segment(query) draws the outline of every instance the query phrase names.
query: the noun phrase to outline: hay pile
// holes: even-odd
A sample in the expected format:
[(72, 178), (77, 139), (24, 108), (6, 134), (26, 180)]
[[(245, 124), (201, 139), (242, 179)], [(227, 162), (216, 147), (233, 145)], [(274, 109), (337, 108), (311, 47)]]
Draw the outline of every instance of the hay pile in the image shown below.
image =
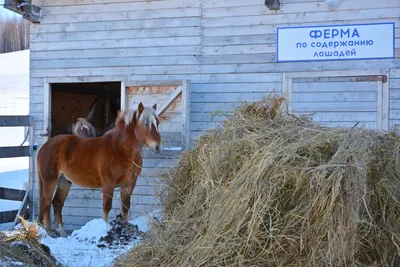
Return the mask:
[(39, 239), (43, 236), (37, 224), (33, 223), (28, 224), (20, 215), (19, 217), (23, 226), (7, 234), (0, 231), (0, 266), (29, 266), (52, 267), (56, 267), (61, 266), (57, 260), (52, 256), (48, 247), (40, 243)]
[(400, 263), (400, 164), (399, 157), (400, 139), (393, 133), (382, 134), (364, 129), (325, 128), (306, 119), (283, 114), (277, 112), (282, 99), (273, 98), (261, 102), (245, 105), (236, 110), (233, 116), (224, 122), (222, 129), (212, 131), (203, 135), (193, 150), (183, 154), (177, 167), (170, 170), (165, 176), (166, 190), (163, 196), (163, 202), (166, 219), (163, 224), (153, 225), (147, 239), (119, 262), (120, 266), (395, 266)]

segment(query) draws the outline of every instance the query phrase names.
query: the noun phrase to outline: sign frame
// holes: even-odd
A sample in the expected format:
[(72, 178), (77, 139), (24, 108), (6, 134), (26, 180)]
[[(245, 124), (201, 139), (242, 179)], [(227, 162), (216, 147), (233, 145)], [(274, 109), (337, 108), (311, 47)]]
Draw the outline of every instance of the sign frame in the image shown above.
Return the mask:
[[(396, 47), (395, 46), (396, 39), (395, 32), (395, 22), (379, 22), (375, 23), (369, 23), (347, 24), (333, 24), (317, 26), (317, 25), (300, 26), (296, 26), (278, 27), (276, 33), (277, 44), (276, 53), (276, 63), (283, 62), (303, 62), (334, 61), (338, 61), (361, 60), (368, 60), (391, 59), (395, 59), (395, 51)], [(310, 58), (300, 59), (285, 59), (283, 60), (279, 58), (279, 49), (280, 45), (279, 44), (279, 36), (280, 30), (293, 29), (304, 29), (306, 28), (319, 30), (322, 32), (324, 28), (341, 27), (345, 27), (368, 26), (372, 26), (375, 25), (392, 25), (392, 42), (393, 47), (391, 56), (383, 57), (366, 57), (344, 58), (318, 58), (314, 59)]]

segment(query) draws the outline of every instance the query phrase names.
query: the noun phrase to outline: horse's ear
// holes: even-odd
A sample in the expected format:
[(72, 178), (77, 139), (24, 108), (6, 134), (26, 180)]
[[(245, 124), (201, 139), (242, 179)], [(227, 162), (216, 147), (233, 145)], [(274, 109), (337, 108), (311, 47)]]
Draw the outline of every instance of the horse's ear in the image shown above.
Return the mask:
[(138, 106), (138, 113), (141, 114), (143, 112), (144, 108), (144, 106), (142, 102), (140, 102)]
[(97, 104), (97, 100), (96, 100), (91, 110), (87, 116), (86, 119), (89, 123), (92, 123), (92, 121), (95, 109)]
[(157, 110), (157, 103), (153, 105), (153, 109), (156, 110)]

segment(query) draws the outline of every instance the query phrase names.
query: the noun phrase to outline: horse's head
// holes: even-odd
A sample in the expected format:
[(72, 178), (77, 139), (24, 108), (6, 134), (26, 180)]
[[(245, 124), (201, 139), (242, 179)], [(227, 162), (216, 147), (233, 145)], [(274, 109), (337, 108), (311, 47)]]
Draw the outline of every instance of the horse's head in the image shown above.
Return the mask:
[(72, 134), (74, 135), (86, 137), (91, 138), (96, 137), (96, 131), (92, 124), (89, 122), (88, 122), (86, 118), (80, 118), (82, 117), (74, 119), (74, 121), (72, 127)]
[(125, 125), (128, 127), (132, 126), (136, 140), (141, 143), (148, 147), (154, 154), (159, 154), (162, 150), (162, 139), (160, 134), (159, 129), (160, 120), (156, 112), (157, 104), (153, 105), (153, 107), (144, 107), (141, 101), (136, 111), (126, 112), (124, 113), (124, 117)]
[(96, 101), (93, 106), (86, 118), (78, 117), (78, 118), (74, 116), (73, 118), (72, 133), (74, 135), (92, 138), (96, 137), (96, 131), (94, 127), (91, 123), (93, 118), (94, 111), (97, 103), (97, 101)]

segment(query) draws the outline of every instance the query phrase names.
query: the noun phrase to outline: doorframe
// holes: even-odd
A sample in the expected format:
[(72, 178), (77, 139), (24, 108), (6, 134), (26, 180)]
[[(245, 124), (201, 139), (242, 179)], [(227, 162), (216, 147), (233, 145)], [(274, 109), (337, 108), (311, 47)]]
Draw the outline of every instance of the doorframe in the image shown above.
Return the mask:
[[(31, 133), (31, 140), (32, 144), (38, 141), (36, 139), (39, 134), (41, 137), (41, 143), (39, 147), (44, 143), (48, 141), (50, 137), (51, 129), (51, 89), (51, 85), (55, 83), (82, 83), (105, 82), (121, 82), (121, 93), (122, 91), (124, 82), (129, 80), (129, 76), (99, 76), (93, 77), (81, 76), (76, 77), (59, 77), (43, 78), (43, 92), (44, 96), (43, 103), (43, 132), (36, 134)], [(36, 154), (32, 154), (30, 158), (29, 183), (33, 186), (34, 181), (38, 179), (37, 172), (35, 176), (33, 166), (36, 166)], [(35, 218), (35, 192), (33, 191), (30, 197), (30, 203), (32, 203), (32, 218)]]
[[(42, 136), (45, 143), (49, 139), (51, 131), (51, 89), (51, 85), (55, 83), (83, 83), (106, 82), (121, 82), (121, 98), (122, 96), (122, 92), (124, 83), (129, 79), (129, 76), (104, 76), (88, 77), (84, 77), (60, 77), (44, 78), (44, 101), (43, 106), (44, 104), (43, 113), (43, 131)], [(122, 97), (121, 99), (121, 109), (122, 107)]]
[(382, 69), (378, 70), (351, 70), (329, 71), (316, 71), (294, 72), (282, 73), (282, 92), (285, 97), (286, 95), (287, 102), (286, 111), (292, 114), (293, 108), (293, 102), (292, 104), (293, 96), (293, 78), (315, 78), (338, 77), (369, 76), (386, 76), (387, 80), (385, 82), (381, 81), (377, 81), (378, 96), (377, 117), (378, 130), (388, 131), (389, 127), (389, 90), (390, 80), (389, 73), (390, 73), (389, 69)]

